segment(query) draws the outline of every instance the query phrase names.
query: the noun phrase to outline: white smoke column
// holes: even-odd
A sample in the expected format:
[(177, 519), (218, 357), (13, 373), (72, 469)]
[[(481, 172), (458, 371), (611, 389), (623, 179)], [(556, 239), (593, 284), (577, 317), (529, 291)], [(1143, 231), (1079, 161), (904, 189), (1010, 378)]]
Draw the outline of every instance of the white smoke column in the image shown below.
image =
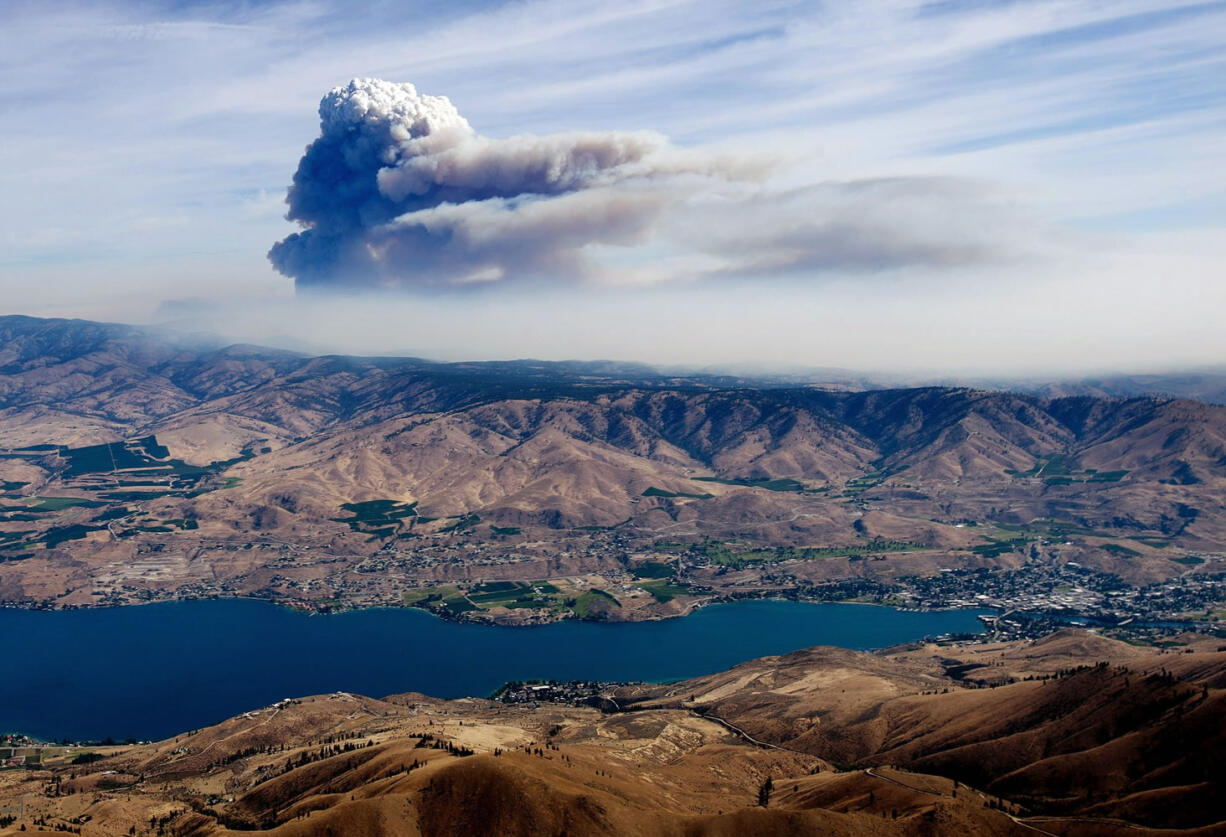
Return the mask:
[[(633, 218), (609, 226), (602, 222), (635, 206), (640, 229), (649, 223), (654, 205), (671, 200), (658, 191), (650, 200), (642, 188), (636, 200), (613, 192), (619, 183), (681, 173), (687, 167), (671, 159), (654, 168), (648, 160), (667, 145), (659, 136), (643, 133), (585, 133), (497, 140), (479, 137), (445, 97), (420, 95), (412, 84), (361, 78), (329, 92), (320, 103), (321, 134), (303, 155), (288, 195), (288, 217), (305, 228), (273, 246), (269, 256), (276, 269), (305, 285), (435, 286), (563, 269), (581, 271), (583, 266), (574, 251), (592, 242), (615, 243), (632, 239)], [(592, 198), (572, 208), (593, 213), (589, 224), (533, 205), (561, 195), (592, 189)], [(521, 213), (534, 232), (531, 250), (506, 240), (499, 232), (516, 230), (506, 216)], [(484, 235), (479, 228), (485, 219), (494, 224)]]

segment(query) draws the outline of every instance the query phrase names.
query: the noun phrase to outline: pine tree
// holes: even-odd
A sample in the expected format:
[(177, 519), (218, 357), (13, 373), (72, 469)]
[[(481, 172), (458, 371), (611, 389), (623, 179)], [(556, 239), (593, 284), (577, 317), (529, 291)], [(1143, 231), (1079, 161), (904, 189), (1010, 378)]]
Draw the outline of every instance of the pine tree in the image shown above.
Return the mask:
[(758, 791), (758, 805), (766, 808), (769, 804), (771, 794), (773, 790), (773, 782), (769, 775)]

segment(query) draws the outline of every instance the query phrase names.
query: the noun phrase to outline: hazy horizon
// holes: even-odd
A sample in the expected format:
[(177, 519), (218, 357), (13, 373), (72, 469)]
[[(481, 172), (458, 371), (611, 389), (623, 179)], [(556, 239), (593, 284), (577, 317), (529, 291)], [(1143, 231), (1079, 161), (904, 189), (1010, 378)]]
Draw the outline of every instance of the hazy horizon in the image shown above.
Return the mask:
[[(166, 319), (138, 322), (70, 317), (61, 318), (150, 329), (153, 334), (186, 341), (188, 345), (247, 345), (311, 356), (344, 356), (393, 359), (402, 358), (444, 363), (519, 362), (638, 364), (664, 375), (729, 375), (831, 385), (908, 386), (936, 385), (1002, 387), (1037, 387), (1126, 378), (1226, 375), (1226, 362), (1116, 366), (1069, 365), (1002, 367), (926, 367), (921, 365), (851, 366), (817, 362), (756, 360), (740, 358), (685, 360), (651, 356), (517, 354), (512, 350), (474, 355), (461, 350), (442, 352), (429, 348), (391, 345), (381, 340), (348, 344), (330, 343), (286, 331), (276, 332), (223, 325), (217, 319)], [(363, 323), (369, 320), (369, 311), (363, 311)], [(37, 314), (14, 313), (21, 316), (43, 317)]]
[(6, 112), (0, 312), (136, 323), (166, 323), (252, 342), (358, 354), (410, 354), (441, 359), (612, 359), (661, 365), (819, 367), (913, 375), (1051, 376), (1196, 369), (1226, 361), (1226, 282), (1226, 90), (1226, 4), (1051, 0), (973, 5), (915, 2), (862, 4), (632, 2), (614, 9), (587, 2), (485, 3), (463, 9), (294, 2), (110, 2), (15, 3), (2, 12), (0, 109)]

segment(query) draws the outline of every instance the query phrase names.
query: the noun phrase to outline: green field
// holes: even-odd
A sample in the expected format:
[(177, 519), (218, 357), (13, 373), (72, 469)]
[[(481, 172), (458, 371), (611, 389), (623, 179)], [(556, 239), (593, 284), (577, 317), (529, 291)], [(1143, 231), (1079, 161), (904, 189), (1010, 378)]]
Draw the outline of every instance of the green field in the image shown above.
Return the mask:
[(444, 614), (456, 614), (464, 612), (478, 610), (477, 606), (470, 602), (454, 585), (441, 585), (436, 587), (412, 590), (403, 594), (403, 600), (406, 605), (425, 609)]
[(1111, 533), (1098, 531), (1074, 522), (1052, 518), (1044, 519), (1040, 518), (1023, 525), (1017, 524), (993, 523), (993, 527), (1004, 532), (1017, 534), (1033, 538), (1038, 537), (1054, 539), (1061, 539), (1073, 536), (1097, 537), (1114, 539), (1118, 536)]
[(1020, 471), (1013, 469), (1006, 469), (1005, 474), (1021, 478), (1030, 478), (1038, 476), (1065, 476), (1071, 473), (1070, 469), (1063, 454), (1055, 454), (1046, 458), (1036, 458), (1034, 465), (1026, 471)]
[[(613, 608), (620, 608), (620, 602), (606, 591), (593, 588), (575, 598), (564, 598), (559, 587), (544, 581), (493, 581), (475, 585), (465, 593), (452, 584), (406, 592), (402, 597), (406, 605), (427, 609), (445, 615), (454, 615), (467, 611), (503, 608), (512, 610), (527, 609), (547, 610), (561, 615), (568, 609), (581, 619), (599, 619)], [(688, 592), (688, 588), (673, 584), (669, 579), (645, 582), (642, 586), (660, 601), (665, 601)]]
[(442, 601), (442, 609), (454, 613), (460, 613), (480, 609), (464, 597), (454, 597), (452, 598), (447, 598)]
[(22, 531), (0, 532), (0, 546), (4, 546), (5, 544), (18, 542), (23, 540), (26, 535), (33, 534), (33, 530), (20, 530)]
[(503, 607), (511, 609), (524, 608), (550, 608), (559, 604), (555, 597), (560, 592), (557, 587), (546, 582), (487, 582), (476, 586), (469, 591), (468, 599), (476, 605), (484, 609)]
[(903, 466), (896, 468), (883, 468), (869, 472), (861, 476), (847, 481), (844, 486), (843, 496), (853, 498), (881, 484), (888, 478), (904, 471), (910, 466)]
[(731, 479), (715, 477), (694, 477), (695, 481), (715, 483), (736, 486), (759, 488), (779, 492), (799, 492), (805, 489), (804, 484), (797, 480), (790, 478), (759, 478), (755, 479), (737, 478)]
[(71, 540), (84, 539), (90, 532), (101, 530), (106, 526), (88, 526), (80, 524), (73, 524), (67, 526), (50, 528), (39, 537), (30, 543), (36, 543), (43, 542), (48, 549), (54, 548), (64, 542)]
[(390, 499), (375, 500), (341, 504), (341, 510), (350, 512), (350, 517), (331, 518), (335, 522), (346, 523), (352, 531), (367, 535), (367, 543), (397, 537), (407, 538), (414, 537), (411, 531), (413, 524), (425, 520), (417, 514), (417, 501), (407, 503)]
[(1108, 544), (1104, 544), (1098, 547), (1115, 556), (1125, 558), (1138, 557), (1142, 554), (1137, 551), (1119, 544), (1112, 543)]
[[(1164, 547), (1168, 545), (1166, 540), (1138, 537), (1121, 538), (1115, 534), (1096, 530), (1072, 521), (1050, 518), (1034, 520), (1027, 524), (1012, 524), (1000, 523), (984, 524), (982, 535), (991, 542), (970, 547), (974, 554), (986, 557), (995, 557), (1023, 549), (1041, 540), (1061, 541), (1076, 537), (1084, 537), (1110, 539), (1110, 543), (1087, 545), (1104, 551), (1118, 558), (1139, 558), (1143, 553), (1126, 545), (1127, 541), (1140, 543), (1150, 546)], [(1113, 542), (1122, 540), (1126, 543)]]
[(492, 593), (503, 593), (513, 591), (519, 589), (524, 586), (521, 582), (501, 581), (487, 582), (475, 586), (472, 591), (479, 594)]
[(636, 566), (631, 569), (632, 574), (635, 578), (644, 579), (658, 579), (671, 577), (675, 575), (676, 571), (672, 565), (653, 561), (647, 561)]
[(643, 492), (641, 496), (646, 497), (675, 498), (685, 498), (705, 500), (715, 497), (711, 493), (696, 494), (680, 492), (674, 492), (668, 491), (654, 487), (650, 487)]
[(600, 531), (611, 531), (627, 524), (631, 522), (632, 518), (628, 518), (616, 524), (608, 526), (596, 525), (586, 525), (574, 527), (577, 531), (591, 531), (595, 532)]
[(1011, 540), (997, 541), (986, 544), (976, 545), (971, 548), (972, 553), (983, 557), (994, 558), (1011, 553), (1030, 544), (1031, 540), (1024, 538), (1019, 538)]
[(445, 595), (458, 595), (458, 591), (455, 587), (449, 586), (438, 586), (440, 587), (423, 588), (410, 590), (402, 594), (402, 601), (407, 605), (412, 606), (418, 605), (430, 600), (440, 600)]
[(593, 588), (578, 597), (575, 602), (573, 609), (578, 618), (587, 619), (597, 618), (607, 612), (611, 606), (620, 608), (620, 602), (608, 592), (597, 588)]
[(688, 586), (680, 584), (668, 579), (659, 579), (655, 580), (637, 583), (634, 585), (647, 591), (660, 603), (666, 603), (678, 596), (688, 595), (690, 591)]
[(38, 497), (33, 500), (31, 508), (40, 511), (53, 512), (75, 507), (90, 508), (102, 507), (107, 504), (94, 500), (71, 497)]
[(480, 521), (479, 515), (474, 514), (469, 514), (454, 518), (455, 522), (441, 528), (439, 532), (460, 532), (475, 527)]
[(389, 499), (376, 500), (342, 504), (341, 510), (350, 512), (350, 517), (332, 518), (334, 522), (346, 523), (353, 531), (371, 535), (377, 538), (389, 537), (400, 527), (405, 519), (417, 517), (417, 502), (407, 503)]
[(1123, 470), (1099, 471), (1095, 469), (1076, 470), (1063, 454), (1055, 454), (1046, 458), (1037, 458), (1034, 465), (1025, 472), (1006, 468), (1005, 473), (1018, 479), (1033, 478), (1042, 478), (1045, 484), (1054, 486), (1078, 483), (1092, 483), (1117, 482), (1123, 479), (1130, 471)]
[(775, 563), (792, 560), (816, 560), (845, 557), (855, 560), (874, 554), (922, 551), (930, 548), (910, 542), (873, 539), (854, 546), (830, 547), (734, 548), (736, 543), (708, 542), (692, 546), (692, 551), (707, 558), (713, 564), (735, 568), (741, 568), (758, 563)]
[(139, 490), (138, 491), (110, 491), (101, 493), (99, 496), (105, 499), (120, 502), (136, 502), (152, 500), (170, 494), (174, 494), (178, 492)]
[[(92, 497), (45, 496), (27, 499), (26, 507), (0, 507), (0, 522), (40, 522), (71, 509), (100, 509), (91, 522), (53, 527), (42, 534), (28, 533), (25, 545), (43, 544), (50, 547), (84, 537), (88, 532), (104, 528), (101, 524), (127, 516), (130, 510), (117, 504), (147, 501), (167, 496), (194, 497), (206, 492), (238, 484), (236, 479), (219, 484), (214, 477), (230, 465), (255, 455), (247, 448), (236, 458), (202, 467), (170, 458), (170, 451), (152, 435), (123, 441), (73, 448), (57, 445), (39, 445), (4, 454), (8, 458), (38, 457), (45, 460), (51, 453), (63, 461), (57, 476), (68, 489), (92, 492)], [(129, 531), (163, 532), (197, 527), (195, 521), (184, 520), (153, 524)], [(0, 487), (6, 491), (24, 487), (26, 483), (4, 482)]]

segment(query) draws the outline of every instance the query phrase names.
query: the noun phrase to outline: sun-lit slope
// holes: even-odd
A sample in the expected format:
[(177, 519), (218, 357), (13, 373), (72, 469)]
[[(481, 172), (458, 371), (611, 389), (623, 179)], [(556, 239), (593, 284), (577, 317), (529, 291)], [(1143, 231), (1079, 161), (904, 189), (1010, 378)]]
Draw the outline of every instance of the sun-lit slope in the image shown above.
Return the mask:
[(203, 412), (177, 416), (157, 425), (157, 440), (174, 453), (175, 457), (193, 465), (206, 466), (214, 462), (233, 460), (243, 456), (245, 451), (256, 453), (273, 450), (292, 443), (294, 434), (284, 428), (254, 419), (222, 412)]
[(1201, 650), (1165, 655), (1073, 630), (1034, 643), (988, 646), (968, 652), (923, 649), (895, 654), (858, 655), (833, 649), (818, 649), (746, 663), (726, 673), (670, 686), (623, 690), (620, 699), (642, 706), (684, 705), (733, 724), (755, 737), (850, 766), (898, 765), (959, 780), (1044, 814), (1125, 817), (1150, 825), (1201, 826), (1218, 821), (1212, 801), (1226, 791), (1226, 779), (1216, 755), (1226, 744), (1226, 694), (1220, 686), (1226, 673), (1226, 652)]
[[(421, 414), (319, 436), (306, 442), (235, 467), (230, 473), (243, 479), (242, 492), (255, 499), (292, 494), (317, 498), (319, 513), (332, 512), (343, 502), (388, 497), (419, 500), (423, 514), (442, 516), (479, 511), (506, 522), (569, 525), (612, 525), (628, 518), (639, 504), (654, 508), (668, 505), (642, 494), (651, 488), (680, 495), (711, 495), (696, 512), (721, 517), (724, 497), (746, 493), (717, 482), (695, 482), (692, 476), (712, 471), (711, 464), (695, 458), (639, 417), (612, 409), (604, 403), (569, 400), (503, 401), (440, 414)], [(737, 516), (736, 506), (786, 504), (790, 498), (758, 492), (726, 509), (733, 521)], [(755, 454), (719, 473), (755, 473)], [(773, 452), (803, 447), (794, 430)], [(725, 464), (741, 454), (733, 450), (725, 456)], [(794, 471), (798, 477), (816, 476)], [(805, 449), (816, 450), (816, 440)]]
[(747, 662), (725, 672), (667, 686), (626, 687), (615, 695), (616, 700), (635, 706), (683, 705), (725, 719), (761, 739), (814, 753), (835, 762), (848, 764), (876, 751), (886, 733), (875, 721), (881, 706), (903, 696), (945, 688), (951, 684), (940, 667), (926, 660), (899, 662), (869, 653), (822, 647)]
[[(422, 515), (441, 517), (478, 511), (509, 521), (613, 524), (625, 519), (633, 501), (652, 485), (690, 487), (679, 465), (685, 457), (658, 444), (653, 452), (627, 451), (594, 436), (575, 424), (577, 411), (600, 417), (588, 404), (504, 402), (470, 411), (393, 420), (339, 434), (331, 434), (266, 455), (234, 468), (230, 473), (244, 480), (240, 492), (252, 502), (279, 505), (298, 515), (312, 512), (322, 520), (335, 516), (341, 503), (383, 498), (417, 501)], [(526, 410), (534, 413), (529, 428), (513, 424)]]
[[(340, 694), (284, 702), (155, 744), (106, 749), (107, 758), (86, 766), (52, 766), (54, 792), (18, 773), (0, 777), (0, 804), (24, 793), (27, 817), (0, 833), (20, 833), (21, 826), (89, 823), (89, 834), (121, 834), (149, 829), (184, 835), (238, 834), (493, 835), (724, 835), (728, 837), (814, 833), (848, 835), (918, 835), (938, 833), (1020, 834), (1027, 829), (984, 804), (989, 798), (939, 777), (889, 770), (832, 774), (828, 765), (807, 755), (749, 745), (720, 725), (682, 710), (603, 715), (591, 709), (557, 706), (504, 708), (484, 701), (437, 701), (409, 694), (380, 701)], [(759, 790), (769, 777), (775, 788), (767, 806), (759, 805)]]
[[(260, 427), (291, 429), (264, 437), (270, 447), (286, 445), (288, 431), (312, 434), (291, 449), (241, 465), (233, 473), (252, 483), (249, 492), (276, 483), (282, 493), (327, 485), (328, 502), (413, 495), (427, 511), (442, 515), (480, 512), (509, 521), (563, 525), (612, 525), (633, 515), (633, 506), (647, 487), (679, 494), (731, 495), (721, 483), (694, 481), (695, 476), (713, 475), (721, 479), (798, 479), (812, 485), (838, 485), (873, 471), (875, 458), (891, 440), (883, 437), (879, 445), (814, 408), (769, 404), (769, 398), (755, 393), (633, 393), (614, 399), (512, 399), (370, 422), (354, 419), (320, 430), (337, 412), (323, 400), (281, 387), (244, 396), (246, 405), (228, 404), (220, 415), (248, 416), (246, 428), (229, 419), (243, 439), (254, 439)], [(1057, 483), (1008, 475), (1043, 467), (1043, 457), (1069, 456), (1071, 432), (1052, 429), (1053, 421), (1031, 405), (1022, 412), (1034, 427), (1017, 418), (1013, 396), (945, 393), (959, 412), (956, 419), (928, 435), (895, 426), (878, 432), (898, 432), (921, 446), (900, 448), (885, 460), (892, 473), (882, 491), (900, 483), (913, 484), (941, 499), (952, 493), (971, 503), (984, 502), (964, 482), (1018, 495), (1020, 519), (1064, 514), (1088, 525), (1122, 525), (1155, 530), (1204, 531), (1203, 537), (1213, 537), (1226, 510), (1214, 508), (1197, 521), (1206, 502), (1192, 489), (1172, 484), (1179, 466), (1154, 464), (1169, 480)], [(914, 392), (909, 412), (921, 414), (932, 393)], [(181, 417), (174, 425), (172, 441), (190, 438), (190, 425)], [(217, 435), (219, 419), (211, 416), (201, 436)], [(762, 499), (785, 508), (791, 498), (778, 495)], [(699, 511), (710, 516), (722, 506), (717, 502)], [(1134, 449), (1127, 461), (1144, 456)]]
[(372, 424), (401, 415), (439, 413), (504, 402), (575, 400), (589, 402), (594, 415), (578, 418), (578, 429), (642, 457), (663, 443), (729, 477), (791, 476), (823, 481), (844, 480), (880, 463), (891, 469), (906, 467), (922, 478), (949, 480), (1002, 475), (1005, 469), (1026, 471), (1037, 459), (1059, 453), (1077, 458), (1082, 468), (1134, 471), (1152, 478), (1203, 478), (1205, 473), (1222, 475), (1223, 411), (1196, 402), (1153, 399), (1042, 398), (963, 389), (929, 388), (840, 394), (809, 389), (711, 388), (716, 379), (652, 379), (653, 388), (641, 388), (651, 371), (598, 365), (537, 363), (435, 364), (411, 359), (313, 358), (249, 346), (218, 347), (172, 340), (158, 332), (86, 322), (0, 317), (0, 409), (19, 410), (40, 408), (91, 419), (115, 430), (152, 428), (173, 416), (181, 429), (192, 419), (223, 415), (259, 422), (281, 434), (308, 435), (326, 428)]

